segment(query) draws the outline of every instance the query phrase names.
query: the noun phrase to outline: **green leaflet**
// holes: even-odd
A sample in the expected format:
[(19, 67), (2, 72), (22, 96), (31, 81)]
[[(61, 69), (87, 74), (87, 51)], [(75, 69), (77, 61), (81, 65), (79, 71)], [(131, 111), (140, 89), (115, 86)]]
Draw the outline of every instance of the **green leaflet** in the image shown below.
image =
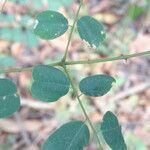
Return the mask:
[(112, 149), (113, 150), (127, 150), (127, 148), (124, 140), (123, 137), (121, 130), (121, 128), (118, 122), (118, 119), (117, 118), (112, 112), (108, 111), (103, 117), (103, 122), (101, 124), (101, 130), (104, 138), (106, 142)]
[(79, 34), (81, 38), (82, 39), (89, 43), (91, 47), (96, 48), (103, 42), (106, 37), (106, 34), (103, 26), (102, 23), (99, 22), (95, 19), (89, 16), (84, 16), (80, 18), (77, 22), (77, 27)]
[(11, 115), (15, 112), (20, 108), (20, 99), (18, 95), (16, 94), (17, 90), (15, 85), (11, 80), (5, 79), (0, 79), (0, 118), (4, 118), (7, 117)]
[(115, 79), (112, 77), (108, 75), (98, 74), (100, 75), (95, 75), (87, 77), (81, 80), (80, 83), (79, 87), (81, 92), (88, 96), (92, 96), (96, 97), (98, 96), (102, 96), (108, 92), (111, 88), (112, 87), (112, 83), (115, 82)]
[(36, 98), (42, 101), (49, 102), (57, 101), (59, 98), (67, 94), (69, 90), (70, 85), (69, 81), (64, 73), (60, 70), (56, 68), (46, 65), (38, 65), (34, 67), (33, 70), (32, 74), (34, 82), (33, 83), (31, 88), (31, 92), (34, 98)]
[(58, 129), (51, 135), (50, 136), (43, 145), (42, 148), (42, 150), (83, 150), (84, 147), (88, 145), (90, 136), (88, 128), (83, 122), (79, 121), (74, 121), (67, 123), (62, 126)]
[(44, 11), (38, 14), (36, 18), (36, 23), (34, 29), (34, 33), (40, 37), (40, 38), (50, 40), (50, 39), (54, 39), (60, 36), (66, 32), (68, 28), (68, 23), (67, 19), (60, 13), (55, 11), (46, 10), (48, 11)]

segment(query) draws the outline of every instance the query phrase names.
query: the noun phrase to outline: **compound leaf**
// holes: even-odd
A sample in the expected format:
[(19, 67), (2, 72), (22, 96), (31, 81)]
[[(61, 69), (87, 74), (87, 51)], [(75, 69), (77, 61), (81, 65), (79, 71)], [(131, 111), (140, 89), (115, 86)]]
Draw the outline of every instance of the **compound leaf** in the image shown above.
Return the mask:
[(126, 145), (122, 134), (120, 125), (119, 125), (117, 117), (111, 112), (110, 111), (106, 112), (106, 113), (103, 118), (103, 122), (101, 124), (101, 130), (104, 138), (106, 142), (112, 149), (113, 150), (127, 150), (127, 146)]
[(112, 77), (108, 75), (98, 74), (100, 75), (95, 75), (87, 77), (81, 80), (80, 83), (79, 87), (81, 92), (88, 96), (92, 96), (96, 97), (98, 96), (102, 96), (108, 92), (111, 88), (112, 87), (112, 83), (115, 82), (115, 79)]
[(81, 38), (82, 39), (89, 43), (91, 47), (96, 48), (103, 42), (106, 36), (106, 34), (103, 26), (102, 23), (99, 22), (95, 19), (89, 16), (84, 16), (80, 18), (77, 22), (77, 27), (79, 34)]
[(60, 36), (66, 32), (68, 28), (68, 23), (67, 19), (60, 13), (55, 11), (46, 10), (48, 11), (44, 11), (38, 14), (36, 18), (36, 23), (34, 29), (34, 33), (40, 37), (40, 38), (50, 40), (50, 39), (54, 39)]
[(69, 90), (70, 85), (69, 81), (64, 73), (60, 70), (56, 68), (46, 65), (38, 65), (34, 67), (33, 70), (32, 74), (34, 82), (33, 83), (31, 88), (31, 92), (34, 98), (36, 98), (42, 101), (49, 102), (57, 101), (59, 98), (67, 94)]
[(83, 122), (79, 121), (73, 121), (68, 123), (67, 123), (62, 126), (51, 135), (42, 146), (42, 150), (83, 150), (84, 147), (88, 145), (90, 136), (88, 127)]
[(9, 116), (13, 114), (15, 112), (20, 108), (20, 99), (18, 95), (16, 94), (17, 92), (16, 86), (15, 85), (11, 80), (7, 79), (0, 79), (0, 118), (4, 118)]

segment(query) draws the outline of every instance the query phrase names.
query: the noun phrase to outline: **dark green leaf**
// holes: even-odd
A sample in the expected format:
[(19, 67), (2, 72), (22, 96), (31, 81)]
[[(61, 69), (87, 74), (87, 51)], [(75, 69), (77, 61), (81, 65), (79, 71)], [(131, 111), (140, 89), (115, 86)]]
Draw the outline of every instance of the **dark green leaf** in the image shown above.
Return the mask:
[(34, 29), (34, 33), (40, 37), (40, 38), (45, 39), (54, 39), (60, 36), (66, 32), (68, 28), (68, 22), (67, 20), (61, 13), (54, 11), (47, 10), (47, 11), (42, 12), (37, 15), (36, 19), (36, 23)]
[(88, 145), (90, 136), (88, 128), (83, 122), (79, 121), (71, 121), (73, 122), (66, 123), (66, 124), (62, 126), (51, 135), (42, 146), (42, 150), (83, 150), (84, 147)]
[(20, 99), (18, 95), (16, 94), (17, 90), (15, 85), (11, 80), (5, 79), (0, 79), (0, 118), (2, 118), (7, 117), (11, 115), (19, 109), (20, 105)]
[(99, 22), (95, 19), (89, 16), (84, 16), (80, 18), (77, 22), (77, 27), (79, 34), (81, 38), (82, 39), (89, 43), (91, 47), (96, 48), (103, 42), (106, 36), (106, 34), (103, 26), (102, 23)]
[(108, 75), (105, 75), (101, 74), (99, 75), (95, 75), (87, 77), (81, 80), (79, 87), (82, 93), (83, 93), (88, 96), (92, 96), (96, 97), (98, 96), (102, 96), (108, 92), (111, 88), (112, 87), (112, 83), (115, 82), (115, 79), (112, 77)]
[(110, 111), (106, 112), (106, 113), (103, 118), (103, 122), (101, 124), (101, 130), (104, 138), (106, 142), (112, 149), (113, 150), (127, 150), (127, 148), (124, 140), (123, 137), (121, 130), (121, 128), (118, 122), (118, 121), (117, 117), (111, 112)]
[(69, 81), (64, 73), (60, 70), (56, 68), (46, 65), (38, 65), (36, 66), (35, 66), (32, 73), (33, 79), (34, 81), (32, 85), (31, 90), (33, 97), (34, 97), (40, 100), (50, 102), (56, 101), (61, 97), (67, 94), (68, 93), (70, 84)]

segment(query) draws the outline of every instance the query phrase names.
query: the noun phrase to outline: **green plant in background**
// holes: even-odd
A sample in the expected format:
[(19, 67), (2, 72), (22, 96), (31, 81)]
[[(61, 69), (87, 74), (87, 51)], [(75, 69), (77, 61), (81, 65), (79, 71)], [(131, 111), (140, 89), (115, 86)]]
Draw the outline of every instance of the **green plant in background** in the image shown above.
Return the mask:
[[(48, 138), (44, 143), (40, 149), (47, 150), (81, 150), (89, 144), (90, 140), (90, 129), (91, 129), (98, 142), (98, 149), (102, 150), (103, 148), (99, 136), (99, 134), (96, 130), (93, 125), (80, 98), (78, 91), (78, 89), (74, 83), (72, 77), (69, 72), (68, 65), (85, 64), (90, 64), (94, 63), (112, 61), (124, 59), (128, 59), (133, 57), (145, 55), (149, 55), (150, 51), (134, 54), (119, 56), (110, 58), (90, 60), (68, 61), (66, 60), (69, 47), (73, 33), (77, 23), (77, 29), (82, 40), (89, 44), (91, 47), (96, 48), (103, 42), (106, 36), (105, 30), (102, 24), (90, 16), (85, 16), (79, 17), (79, 14), (83, 1), (81, 1), (73, 23), (69, 36), (64, 55), (60, 61), (52, 63), (48, 65), (37, 65), (32, 67), (22, 68), (13, 68), (0, 70), (1, 74), (17, 72), (28, 71), (32, 71), (32, 78), (33, 80), (31, 88), (31, 93), (33, 97), (39, 100), (46, 102), (51, 102), (58, 101), (62, 96), (66, 95), (71, 87), (80, 105), (82, 110), (85, 117), (85, 121), (71, 121), (65, 124), (59, 128), (52, 134)], [(56, 38), (60, 36), (65, 33), (69, 29), (68, 20), (60, 13), (56, 11), (48, 10), (42, 12), (38, 14), (35, 20), (34, 34), (45, 40), (51, 40)], [(104, 138), (109, 147), (114, 150), (126, 150), (127, 148), (117, 118), (112, 112), (108, 111), (103, 117), (103, 121), (98, 125)], [(20, 105), (20, 99), (17, 93), (16, 87), (14, 83), (8, 79), (0, 79), (0, 118), (4, 118), (10, 116), (19, 109)], [(104, 74), (91, 75), (93, 76), (86, 77), (80, 81), (79, 86), (81, 93), (86, 95), (95, 97), (104, 95), (109, 92), (115, 82), (114, 78), (108, 75)]]
[[(28, 14), (22, 15), (19, 19), (19, 17), (17, 18), (15, 14), (10, 14), (0, 13), (0, 22), (4, 22), (8, 23), (9, 21), (9, 25), (7, 26), (2, 26), (0, 29), (0, 39), (5, 40), (7, 40), (11, 42), (17, 42), (21, 43), (25, 45), (29, 48), (32, 48), (38, 46), (39, 42), (38, 38), (37, 38), (33, 32), (32, 23), (33, 25), (34, 21), (33, 17), (37, 10), (44, 6), (45, 1), (39, 1), (37, 4), (37, 0), (32, 0), (32, 4), (33, 4), (31, 12), (26, 13)], [(55, 2), (54, 2), (51, 0), (47, 0), (48, 6), (47, 8), (53, 10), (58, 10), (59, 7), (63, 5), (63, 6), (68, 7), (73, 3), (73, 0), (55, 0)], [(21, 6), (26, 5), (30, 5), (30, 1), (28, 0), (10, 0), (14, 3)], [(1, 8), (2, 11), (7, 1), (8, 0), (5, 0), (5, 1), (2, 7)], [(15, 35), (15, 36), (12, 35), (16, 34)], [(14, 25), (15, 24), (17, 25)]]

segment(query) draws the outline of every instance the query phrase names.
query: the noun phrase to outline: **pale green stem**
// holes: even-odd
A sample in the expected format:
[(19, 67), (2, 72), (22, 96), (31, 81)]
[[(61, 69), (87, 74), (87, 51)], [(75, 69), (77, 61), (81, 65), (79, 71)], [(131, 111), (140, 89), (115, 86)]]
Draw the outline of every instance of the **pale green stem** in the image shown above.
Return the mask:
[(74, 29), (78, 18), (81, 7), (83, 2), (82, 1), (82, 0), (80, 2), (80, 4), (78, 8), (77, 13), (76, 13), (74, 21), (72, 26), (71, 29), (68, 40), (67, 44), (64, 55), (62, 61), (65, 62), (67, 55), (67, 54), (71, 40)]
[[(97, 63), (106, 62), (120, 60), (125, 60), (136, 57), (144, 56), (148, 56), (150, 55), (150, 51), (146, 51), (146, 52), (137, 53), (133, 54), (125, 55), (114, 57), (99, 59), (89, 60), (85, 60), (71, 61), (67, 61), (63, 64), (66, 65), (71, 65), (86, 64), (90, 64)], [(20, 68), (12, 68), (4, 69), (0, 69), (0, 74), (14, 73), (16, 72), (31, 71), (33, 67), (22, 67)], [(51, 66), (61, 66), (63, 65), (61, 61), (59, 62), (48, 64)]]
[(73, 91), (74, 92), (77, 99), (83, 112), (85, 116), (85, 118), (88, 122), (93, 132), (93, 133), (95, 136), (98, 142), (99, 146), (99, 150), (103, 150), (103, 149), (100, 142), (99, 136), (98, 136), (96, 131), (89, 117), (88, 118), (88, 114), (87, 114), (85, 109), (80, 99), (80, 95), (79, 97), (77, 90), (71, 77), (66, 67), (67, 66), (63, 66), (63, 67), (68, 78), (72, 87)]
[(90, 60), (86, 60), (72, 61), (67, 61), (66, 60), (65, 65), (70, 65), (85, 64), (90, 64), (104, 62), (112, 61), (121, 60), (128, 60), (130, 58), (142, 56), (150, 55), (150, 51), (146, 51), (144, 52), (132, 54), (124, 55), (114, 57), (99, 59)]
[[(14, 73), (20, 72), (31, 71), (32, 71), (33, 67), (33, 66), (29, 67), (22, 67), (18, 68), (20, 67), (16, 68), (10, 68), (6, 69), (0, 68), (0, 74)], [(49, 66), (60, 66), (61, 62), (59, 61), (54, 63), (49, 64)]]

